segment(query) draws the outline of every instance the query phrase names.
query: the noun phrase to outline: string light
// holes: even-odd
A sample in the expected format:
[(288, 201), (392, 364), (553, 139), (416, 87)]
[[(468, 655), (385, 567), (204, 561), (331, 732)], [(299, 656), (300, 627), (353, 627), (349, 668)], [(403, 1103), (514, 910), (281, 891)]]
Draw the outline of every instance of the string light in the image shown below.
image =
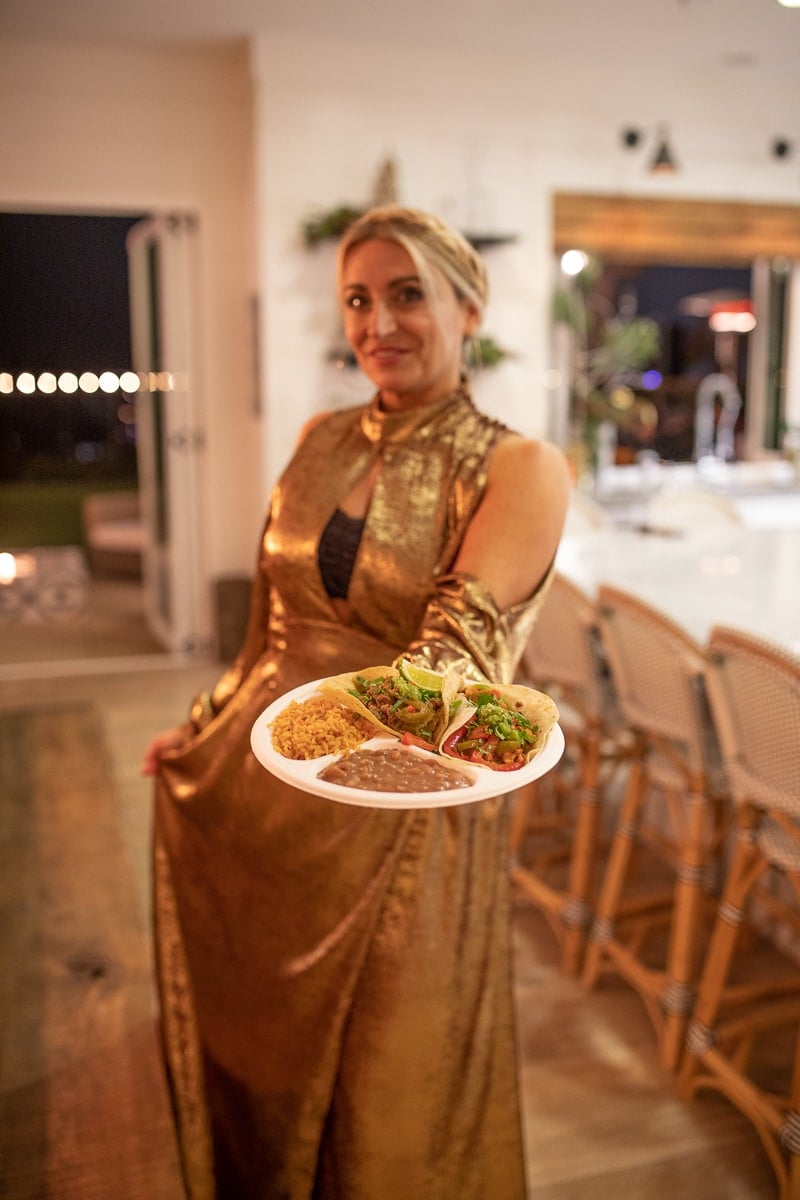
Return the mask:
[(106, 371), (101, 374), (99, 378), (99, 385), (101, 390), (107, 394), (112, 394), (119, 390), (120, 384), (119, 376), (115, 372)]
[(78, 380), (81, 391), (87, 394), (93, 394), (99, 389), (99, 377), (93, 372), (82, 372)]
[(39, 392), (48, 395), (52, 394), (56, 391), (58, 386), (56, 376), (50, 372), (45, 372), (39, 375), (37, 382), (37, 388)]
[(50, 396), (58, 392), (69, 397), (80, 391), (87, 395), (94, 395), (99, 391), (108, 396), (114, 395), (120, 391), (130, 395), (140, 392), (172, 392), (186, 387), (186, 377), (168, 371), (139, 373), (127, 370), (118, 373), (110, 370), (101, 372), (85, 371), (80, 374), (70, 371), (61, 372), (58, 376), (51, 372), (41, 372), (37, 375), (30, 371), (14, 373), (0, 371), (0, 395), (10, 395), (16, 392), (26, 395), (40, 394)]
[(120, 375), (119, 382), (120, 388), (127, 393), (134, 393), (140, 390), (142, 385), (139, 375), (131, 371), (125, 371)]
[(71, 372), (63, 372), (58, 379), (58, 386), (60, 391), (69, 395), (74, 394), (78, 389), (78, 376)]

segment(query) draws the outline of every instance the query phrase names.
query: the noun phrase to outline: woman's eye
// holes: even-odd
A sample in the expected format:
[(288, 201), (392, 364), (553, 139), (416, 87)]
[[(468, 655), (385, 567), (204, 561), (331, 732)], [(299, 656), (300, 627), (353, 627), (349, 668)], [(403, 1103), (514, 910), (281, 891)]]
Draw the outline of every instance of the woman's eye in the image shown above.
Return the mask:
[(345, 298), (345, 306), (350, 309), (359, 311), (364, 309), (368, 306), (365, 297), (357, 295), (352, 295)]
[(399, 292), (398, 297), (401, 303), (408, 304), (413, 304), (424, 300), (424, 294), (421, 288), (415, 285), (410, 285), (405, 287)]

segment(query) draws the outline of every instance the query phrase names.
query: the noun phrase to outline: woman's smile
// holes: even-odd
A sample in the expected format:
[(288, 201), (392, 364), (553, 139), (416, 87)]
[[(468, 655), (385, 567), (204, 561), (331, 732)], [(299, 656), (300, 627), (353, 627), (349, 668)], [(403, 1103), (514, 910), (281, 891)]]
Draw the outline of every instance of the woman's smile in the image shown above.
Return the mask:
[(393, 345), (382, 345), (377, 346), (369, 352), (370, 357), (375, 360), (377, 364), (386, 365), (393, 364), (401, 360), (404, 356), (410, 352), (408, 347)]

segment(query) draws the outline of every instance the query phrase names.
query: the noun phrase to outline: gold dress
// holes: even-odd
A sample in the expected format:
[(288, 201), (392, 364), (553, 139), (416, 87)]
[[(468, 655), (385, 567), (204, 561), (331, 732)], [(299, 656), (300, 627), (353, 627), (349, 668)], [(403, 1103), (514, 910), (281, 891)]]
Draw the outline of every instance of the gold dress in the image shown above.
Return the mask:
[[(411, 412), (383, 414), (377, 404), (332, 414), (311, 431), (275, 489), (265, 531), (244, 648), (205, 705), (198, 705), (188, 743), (164, 761), (157, 782), (155, 825), (156, 948), (166, 1057), (189, 1196), (196, 1200), (522, 1200), (525, 1194), (511, 991), (505, 801), (487, 801), (446, 808), (386, 811), (337, 804), (291, 789), (261, 768), (248, 747), (254, 718), (279, 694), (311, 679), (388, 662), (405, 649), (436, 667), (465, 656), (489, 679), (510, 680), (545, 591), (502, 613), (477, 580), (448, 572), (484, 488), (490, 450), (509, 430), (477, 412), (463, 386), (443, 403)], [(338, 622), (316, 564), (320, 531), (378, 455), (380, 467), (349, 589), (352, 623)]]

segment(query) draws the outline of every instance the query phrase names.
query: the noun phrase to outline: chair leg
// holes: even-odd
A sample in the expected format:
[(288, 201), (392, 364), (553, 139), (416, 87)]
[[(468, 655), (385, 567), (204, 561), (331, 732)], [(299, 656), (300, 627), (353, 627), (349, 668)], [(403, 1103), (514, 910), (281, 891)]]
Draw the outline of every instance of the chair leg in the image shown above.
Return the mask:
[(779, 1139), (788, 1153), (787, 1176), (781, 1200), (800, 1200), (800, 1027), (797, 1034), (794, 1065), (789, 1096), (789, 1111), (784, 1122), (784, 1126), (779, 1135)]
[[(690, 1099), (698, 1088), (717, 1085), (752, 1121), (779, 1182), (779, 1200), (800, 1200), (800, 1029), (796, 1037), (793, 1072), (788, 1094), (784, 1100), (766, 1093), (746, 1074), (751, 1039), (746, 1038), (746, 1017), (738, 1021), (722, 1008), (730, 996), (729, 981), (747, 902), (762, 875), (766, 861), (748, 830), (754, 815), (745, 807), (736, 814), (739, 830), (698, 989), (694, 1013), (688, 1029), (685, 1053), (677, 1080), (677, 1092), (685, 1099)], [(726, 1046), (725, 1040), (717, 1046), (717, 1028), (734, 1040)], [(793, 1002), (786, 1013), (790, 1020), (796, 1010)], [(778, 1022), (782, 1019), (778, 1008), (771, 1020)]]
[[(544, 800), (540, 781), (535, 781), (516, 791), (509, 834), (510, 866), (511, 879), (517, 890), (527, 896), (545, 917), (551, 927), (554, 937), (561, 943), (563, 939), (564, 924), (563, 915), (565, 892), (547, 879), (547, 855), (540, 857), (532, 867), (520, 860), (519, 852), (531, 827), (541, 830), (544, 823)], [(566, 846), (564, 853), (556, 853), (555, 861), (566, 858)], [(550, 827), (554, 831), (559, 824), (556, 820)]]
[(635, 835), (647, 784), (647, 779), (643, 762), (639, 760), (633, 763), (617, 822), (598, 900), (596, 914), (587, 948), (582, 978), (585, 985), (590, 988), (596, 984), (602, 967), (605, 944), (612, 938), (614, 921), (619, 911), (622, 893), (629, 867), (635, 841)]
[(736, 841), (697, 991), (697, 997), (686, 1038), (686, 1052), (678, 1075), (677, 1088), (680, 1095), (687, 1098), (694, 1094), (696, 1077), (700, 1071), (703, 1055), (713, 1042), (713, 1030), (721, 1007), (744, 914), (744, 906), (748, 893), (761, 873), (763, 862), (758, 846), (742, 831)]
[(661, 999), (663, 1014), (660, 1053), (662, 1067), (671, 1072), (676, 1071), (682, 1050), (687, 1023), (691, 1013), (697, 965), (699, 928), (704, 901), (707, 858), (707, 803), (702, 795), (695, 793), (686, 800), (687, 828), (677, 875), (666, 972), (667, 980)]
[(515, 791), (509, 827), (509, 848), (512, 859), (516, 858), (523, 840), (528, 825), (529, 813), (536, 803), (536, 780)]
[(600, 737), (597, 731), (592, 731), (586, 739), (582, 748), (580, 795), (569, 871), (568, 892), (563, 912), (565, 926), (562, 961), (564, 971), (572, 976), (579, 973), (590, 916), (590, 906), (596, 861), (600, 797), (598, 788), (600, 765)]

